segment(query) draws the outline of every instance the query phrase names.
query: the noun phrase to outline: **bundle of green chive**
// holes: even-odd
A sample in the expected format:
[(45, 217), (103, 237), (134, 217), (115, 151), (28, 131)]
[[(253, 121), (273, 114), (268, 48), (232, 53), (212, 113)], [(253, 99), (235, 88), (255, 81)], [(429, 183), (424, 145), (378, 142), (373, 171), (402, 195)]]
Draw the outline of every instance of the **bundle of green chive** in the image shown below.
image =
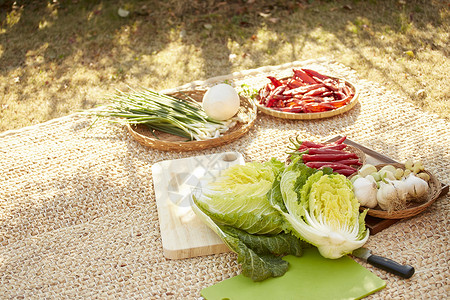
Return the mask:
[(110, 104), (101, 109), (94, 111), (96, 116), (109, 118), (111, 122), (116, 122), (132, 124), (143, 124), (147, 126), (151, 129), (183, 137), (189, 140), (203, 140), (216, 137), (227, 130), (232, 122), (228, 121), (220, 121), (208, 117), (202, 108), (200, 103), (187, 96), (189, 100), (184, 100), (168, 95), (163, 94), (147, 89), (143, 89), (139, 91), (124, 92), (119, 91), (109, 98)]

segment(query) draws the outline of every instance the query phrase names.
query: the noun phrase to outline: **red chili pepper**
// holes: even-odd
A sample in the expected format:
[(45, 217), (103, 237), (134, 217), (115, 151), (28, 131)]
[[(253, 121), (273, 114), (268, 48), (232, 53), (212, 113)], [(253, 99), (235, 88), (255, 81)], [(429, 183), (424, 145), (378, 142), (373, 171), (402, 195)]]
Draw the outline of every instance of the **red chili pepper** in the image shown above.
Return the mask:
[(294, 75), (296, 77), (306, 83), (312, 84), (316, 84), (317, 82), (312, 78), (304, 71), (300, 69), (293, 69)]
[(348, 146), (344, 144), (327, 144), (322, 148), (333, 149), (338, 150), (342, 150), (346, 148)]
[(306, 141), (304, 141), (300, 144), (303, 145), (309, 148), (321, 148), (325, 146), (324, 144), (318, 143), (317, 143), (310, 141), (304, 140)]
[(287, 82), (287, 86), (291, 89), (293, 89), (303, 86), (304, 84), (298, 80), (294, 79), (296, 78), (292, 78)]
[(326, 80), (321, 80), (323, 79), (318, 78), (315, 76), (313, 76), (313, 79), (318, 82), (322, 83), (324, 85), (329, 89), (332, 91), (336, 92), (340, 90), (338, 86), (336, 85), (334, 81), (330, 79)]
[(334, 93), (334, 96), (336, 100), (341, 100), (346, 98), (347, 96), (344, 92), (338, 91)]
[(325, 86), (322, 84), (310, 84), (312, 85), (301, 86), (294, 89), (289, 90), (284, 92), (284, 94), (295, 95), (304, 94), (312, 90), (323, 87)]
[(348, 159), (344, 160), (336, 161), (336, 163), (340, 163), (346, 165), (350, 165), (348, 166), (353, 165), (362, 165), (362, 163), (358, 160), (360, 159)]
[(306, 154), (302, 155), (302, 158), (303, 162), (322, 161), (336, 161), (353, 158), (358, 158), (356, 154), (354, 153), (345, 153), (343, 154), (318, 154), (312, 155)]
[(314, 76), (322, 80), (329, 79), (329, 77), (325, 75), (321, 74), (316, 71), (308, 69), (306, 69), (302, 68), (302, 70), (308, 74), (308, 75), (312, 77)]
[(346, 137), (347, 136), (344, 136), (340, 138), (333, 143), (337, 144), (341, 144), (345, 141)]
[(343, 150), (334, 149), (329, 147), (324, 147), (320, 148), (314, 148), (309, 150), (308, 154), (341, 154), (350, 153)]
[(269, 96), (265, 105), (267, 107), (272, 107), (277, 99), (274, 99), (273, 96)]
[(347, 177), (355, 173), (356, 171), (356, 170), (354, 171), (350, 169), (341, 169), (337, 170), (334, 170), (335, 172), (345, 176)]
[(267, 77), (272, 83), (275, 87), (276, 88), (283, 85), (283, 83), (274, 77), (272, 76), (267, 76)]
[(326, 87), (319, 87), (321, 88), (317, 88), (310, 91), (304, 94), (304, 97), (311, 96), (316, 96), (321, 95), (329, 91), (330, 90)]

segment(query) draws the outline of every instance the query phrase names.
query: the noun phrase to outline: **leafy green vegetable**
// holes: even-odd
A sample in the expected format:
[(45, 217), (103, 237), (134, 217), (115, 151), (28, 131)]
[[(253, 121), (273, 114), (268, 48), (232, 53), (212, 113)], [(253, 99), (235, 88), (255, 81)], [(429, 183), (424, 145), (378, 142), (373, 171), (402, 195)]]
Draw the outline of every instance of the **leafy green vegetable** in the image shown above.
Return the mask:
[(310, 176), (300, 189), (299, 182), (303, 182), (304, 172), (297, 173), (291, 170), (286, 170), (282, 175), (280, 186), (282, 195), (287, 211), (282, 213), (288, 223), (293, 234), (316, 246), (324, 257), (331, 258), (338, 258), (364, 245), (368, 238), (369, 234), (364, 225), (365, 212), (359, 215), (359, 204), (354, 195), (351, 183), (345, 176), (337, 174), (323, 174), (323, 171), (318, 171)]
[(274, 235), (260, 235), (250, 234), (245, 231), (228, 226), (219, 226), (203, 211), (197, 205), (197, 200), (194, 195), (192, 207), (194, 211), (212, 230), (216, 232), (227, 245), (232, 250), (238, 255), (238, 262), (242, 267), (242, 274), (250, 278), (255, 281), (261, 281), (271, 277), (276, 277), (284, 275), (288, 268), (288, 263), (281, 258), (284, 255), (290, 254), (298, 256), (302, 255), (302, 248), (305, 247), (305, 243), (290, 234), (282, 233)]
[(275, 159), (262, 163), (256, 162), (233, 166), (226, 170), (203, 190), (199, 197), (193, 196), (193, 209), (199, 217), (205, 221), (238, 256), (238, 261), (242, 266), (242, 273), (256, 281), (264, 280), (269, 277), (281, 276), (287, 271), (288, 265), (281, 257), (288, 254), (301, 255), (302, 249), (310, 244), (316, 246), (325, 258), (338, 258), (363, 245), (368, 237), (369, 233), (364, 224), (365, 213), (359, 214), (359, 204), (354, 195), (351, 183), (345, 176), (333, 173), (331, 169), (317, 170), (300, 163), (298, 158), (293, 158), (292, 163), (288, 166)]
[(110, 118), (110, 122), (116, 122), (135, 125), (140, 124), (145, 125), (151, 129), (172, 134), (192, 140), (204, 140), (213, 138), (226, 131), (234, 125), (232, 118), (225, 121), (216, 120), (209, 117), (205, 112), (200, 103), (191, 98), (187, 94), (185, 100), (172, 96), (163, 94), (147, 89), (143, 89), (140, 91), (135, 91), (125, 92), (119, 91), (108, 99), (112, 103), (101, 109), (95, 110), (88, 113), (101, 117)]
[(254, 162), (248, 163), (244, 165), (235, 165), (223, 171), (216, 180), (209, 184), (208, 190), (203, 191), (203, 195), (197, 199), (197, 204), (199, 208), (208, 213), (211, 218), (220, 225), (227, 225), (244, 230), (250, 233), (265, 234), (275, 234), (282, 231), (282, 227), (283, 219), (277, 210), (271, 206), (266, 194), (269, 192), (276, 177), (284, 168), (284, 164), (274, 159), (264, 163)]

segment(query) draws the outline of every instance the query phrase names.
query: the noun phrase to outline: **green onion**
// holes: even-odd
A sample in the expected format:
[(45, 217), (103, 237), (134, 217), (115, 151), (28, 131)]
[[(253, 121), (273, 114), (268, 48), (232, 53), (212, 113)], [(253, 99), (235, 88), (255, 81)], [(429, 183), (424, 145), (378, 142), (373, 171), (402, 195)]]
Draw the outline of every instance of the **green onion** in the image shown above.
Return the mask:
[(139, 91), (132, 91), (127, 93), (119, 91), (108, 99), (111, 103), (101, 110), (95, 110), (94, 114), (99, 117), (106, 117), (112, 119), (109, 121), (130, 124), (143, 124), (147, 126), (151, 129), (183, 137), (189, 140), (202, 140), (216, 137), (233, 126), (233, 120), (221, 121), (208, 117), (202, 108), (200, 103), (189, 97), (185, 100), (146, 89)]

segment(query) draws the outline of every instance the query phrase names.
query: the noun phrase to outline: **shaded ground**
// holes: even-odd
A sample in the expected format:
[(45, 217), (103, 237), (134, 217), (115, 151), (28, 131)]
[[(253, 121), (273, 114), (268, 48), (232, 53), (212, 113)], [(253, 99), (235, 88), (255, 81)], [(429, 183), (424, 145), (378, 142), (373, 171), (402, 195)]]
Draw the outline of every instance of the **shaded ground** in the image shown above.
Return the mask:
[[(335, 59), (358, 71), (361, 77), (381, 84), (400, 93), (413, 103), (448, 120), (450, 115), (448, 75), (450, 68), (449, 52), (450, 12), (449, 1), (258, 1), (142, 1), (0, 1), (0, 132), (38, 123), (99, 104), (107, 93), (130, 86), (143, 86), (159, 90), (189, 82), (245, 69), (325, 56)], [(119, 7), (131, 12), (127, 17), (119, 17), (118, 12)]]

